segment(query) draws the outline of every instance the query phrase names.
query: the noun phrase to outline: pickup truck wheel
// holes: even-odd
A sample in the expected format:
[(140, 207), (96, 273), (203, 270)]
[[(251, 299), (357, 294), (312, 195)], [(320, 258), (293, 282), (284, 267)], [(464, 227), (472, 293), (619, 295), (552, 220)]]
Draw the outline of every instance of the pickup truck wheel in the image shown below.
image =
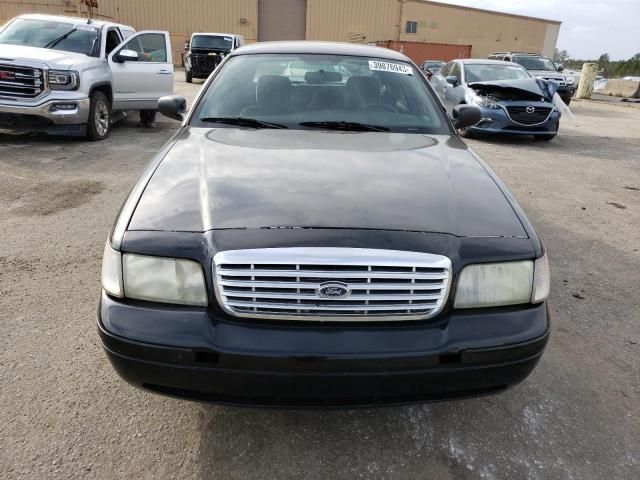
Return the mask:
[(97, 141), (105, 139), (109, 136), (111, 127), (111, 117), (110, 104), (105, 94), (99, 91), (95, 91), (91, 96), (87, 132), (87, 138), (92, 141)]
[(192, 74), (189, 70), (185, 70), (186, 82), (188, 83), (192, 83)]
[(571, 100), (572, 97), (570, 96), (564, 96), (566, 97), (562, 97), (563, 102), (568, 106), (570, 104)]

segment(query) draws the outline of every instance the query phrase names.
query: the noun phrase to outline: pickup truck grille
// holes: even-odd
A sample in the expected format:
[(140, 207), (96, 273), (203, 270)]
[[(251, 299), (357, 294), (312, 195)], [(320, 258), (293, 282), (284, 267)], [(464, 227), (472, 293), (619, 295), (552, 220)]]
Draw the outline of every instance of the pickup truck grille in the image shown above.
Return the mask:
[(537, 125), (545, 122), (549, 116), (553, 108), (534, 106), (536, 107), (522, 106), (508, 106), (506, 109), (511, 120), (522, 125)]
[(440, 313), (446, 301), (451, 279), (451, 262), (447, 257), (423, 253), (368, 249), (319, 247), (315, 248), (283, 248), (227, 251), (216, 254), (214, 258), (214, 276), (216, 295), (222, 308), (233, 316), (287, 320), (354, 321), (414, 320), (430, 318)]
[(10, 98), (15, 99), (28, 98), (26, 99), (34, 98), (41, 94), (44, 88), (43, 70), (36, 68), (19, 66), (4, 64), (0, 64), (0, 98)]
[(564, 77), (542, 77), (544, 80), (551, 81), (559, 85), (560, 86), (565, 86), (566, 82)]

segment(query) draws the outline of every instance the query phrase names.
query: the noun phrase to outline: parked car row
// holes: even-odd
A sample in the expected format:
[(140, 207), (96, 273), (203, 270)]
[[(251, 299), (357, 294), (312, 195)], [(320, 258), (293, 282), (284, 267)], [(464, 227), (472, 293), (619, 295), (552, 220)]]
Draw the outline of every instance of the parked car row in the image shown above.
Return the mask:
[(575, 89), (573, 81), (561, 76), (548, 75), (552, 68), (558, 75), (555, 65), (548, 59), (539, 55), (514, 53), (501, 53), (492, 55), (487, 59), (464, 59), (454, 60), (442, 66), (431, 60), (424, 62), (421, 67), (447, 111), (451, 112), (456, 105), (471, 104), (478, 106), (482, 112), (481, 121), (460, 131), (461, 136), (468, 137), (484, 133), (495, 133), (515, 135), (531, 135), (540, 140), (550, 140), (556, 136), (562, 114), (558, 104), (563, 102), (567, 105)]

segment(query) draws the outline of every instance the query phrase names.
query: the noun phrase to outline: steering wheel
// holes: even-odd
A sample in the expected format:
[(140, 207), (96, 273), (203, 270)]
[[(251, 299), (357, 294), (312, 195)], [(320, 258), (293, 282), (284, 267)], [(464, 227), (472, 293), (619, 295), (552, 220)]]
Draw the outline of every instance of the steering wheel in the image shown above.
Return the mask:
[(359, 111), (376, 111), (385, 112), (398, 113), (397, 109), (391, 105), (385, 104), (367, 104), (360, 108), (359, 107)]

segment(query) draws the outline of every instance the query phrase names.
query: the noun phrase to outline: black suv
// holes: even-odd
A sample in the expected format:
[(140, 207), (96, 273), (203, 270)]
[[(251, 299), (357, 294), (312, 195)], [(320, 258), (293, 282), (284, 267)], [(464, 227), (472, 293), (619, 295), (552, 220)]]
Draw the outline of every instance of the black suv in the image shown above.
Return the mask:
[(498, 52), (487, 57), (490, 59), (513, 62), (519, 64), (529, 71), (532, 76), (555, 82), (559, 85), (557, 92), (565, 104), (569, 105), (572, 97), (576, 89), (574, 77), (565, 76), (560, 72), (564, 71), (562, 66), (556, 66), (552, 60), (547, 57), (534, 53), (510, 52)]

